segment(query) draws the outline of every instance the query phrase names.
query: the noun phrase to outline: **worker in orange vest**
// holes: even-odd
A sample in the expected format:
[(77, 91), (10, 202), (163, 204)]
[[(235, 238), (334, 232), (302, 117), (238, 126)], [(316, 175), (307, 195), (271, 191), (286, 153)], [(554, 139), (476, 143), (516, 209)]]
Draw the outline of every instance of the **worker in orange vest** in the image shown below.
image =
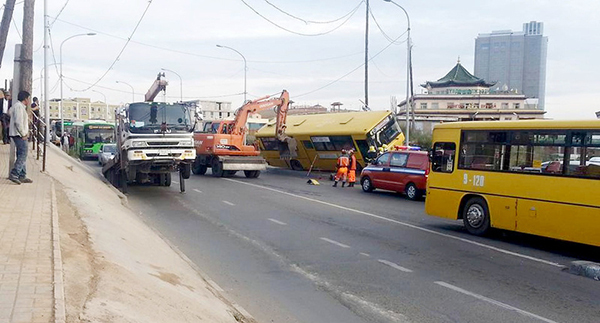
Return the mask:
[(341, 178), (342, 180), (342, 187), (344, 187), (346, 183), (349, 163), (350, 163), (350, 160), (345, 149), (340, 152), (342, 153), (338, 159), (336, 164), (337, 170), (333, 187), (337, 187), (338, 182)]
[(348, 179), (349, 187), (354, 187), (355, 181), (356, 183), (356, 178), (357, 162), (354, 149), (350, 149), (349, 153), (350, 157), (350, 160), (348, 174)]

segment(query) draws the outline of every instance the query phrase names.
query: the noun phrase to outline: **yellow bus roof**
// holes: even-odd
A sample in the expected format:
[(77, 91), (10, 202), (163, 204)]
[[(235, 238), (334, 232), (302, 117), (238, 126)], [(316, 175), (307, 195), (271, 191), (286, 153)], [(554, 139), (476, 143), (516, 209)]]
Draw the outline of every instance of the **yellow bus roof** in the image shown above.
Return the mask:
[(435, 129), (471, 129), (475, 130), (494, 129), (600, 129), (600, 119), (596, 120), (582, 120), (578, 121), (562, 120), (532, 120), (510, 121), (476, 121), (456, 122), (452, 122), (435, 125)]
[[(365, 134), (387, 117), (392, 112), (388, 111), (370, 111), (368, 112), (357, 112), (337, 113), (302, 115), (291, 115), (287, 117), (286, 124), (287, 125), (286, 134), (291, 136), (304, 135), (311, 135), (315, 136), (322, 135), (342, 135)], [(275, 124), (271, 122), (260, 129), (256, 134), (257, 137), (264, 137), (275, 136)]]

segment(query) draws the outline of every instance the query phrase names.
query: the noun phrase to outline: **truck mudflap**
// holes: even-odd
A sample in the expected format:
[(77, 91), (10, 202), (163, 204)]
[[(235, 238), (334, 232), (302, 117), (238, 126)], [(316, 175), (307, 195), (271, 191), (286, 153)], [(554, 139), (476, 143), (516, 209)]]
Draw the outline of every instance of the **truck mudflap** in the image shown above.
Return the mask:
[(267, 164), (265, 159), (259, 156), (246, 157), (240, 156), (239, 157), (233, 156), (226, 156), (224, 157), (220, 156), (219, 159), (222, 163), (223, 167), (223, 170), (229, 170), (234, 171), (245, 170), (252, 171), (257, 170), (261, 171), (266, 169)]

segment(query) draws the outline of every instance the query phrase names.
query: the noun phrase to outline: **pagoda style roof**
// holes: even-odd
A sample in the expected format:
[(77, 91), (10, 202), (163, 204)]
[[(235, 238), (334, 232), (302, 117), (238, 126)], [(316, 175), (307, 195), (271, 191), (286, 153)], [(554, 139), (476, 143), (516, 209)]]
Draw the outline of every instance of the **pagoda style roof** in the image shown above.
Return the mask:
[(496, 83), (489, 83), (482, 79), (476, 77), (468, 71), (461, 65), (459, 61), (454, 68), (443, 77), (436, 81), (428, 81), (424, 84), (420, 86), (427, 88), (456, 87), (474, 86), (487, 87), (491, 87)]

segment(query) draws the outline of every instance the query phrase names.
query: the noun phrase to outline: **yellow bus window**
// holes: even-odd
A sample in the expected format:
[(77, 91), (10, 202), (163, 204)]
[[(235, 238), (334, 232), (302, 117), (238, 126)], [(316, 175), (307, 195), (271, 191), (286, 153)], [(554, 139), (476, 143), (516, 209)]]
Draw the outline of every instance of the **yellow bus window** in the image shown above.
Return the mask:
[(452, 173), (454, 168), (454, 163), (456, 152), (456, 147), (455, 143), (445, 142), (436, 142), (433, 147), (432, 170), (435, 172), (441, 172)]

